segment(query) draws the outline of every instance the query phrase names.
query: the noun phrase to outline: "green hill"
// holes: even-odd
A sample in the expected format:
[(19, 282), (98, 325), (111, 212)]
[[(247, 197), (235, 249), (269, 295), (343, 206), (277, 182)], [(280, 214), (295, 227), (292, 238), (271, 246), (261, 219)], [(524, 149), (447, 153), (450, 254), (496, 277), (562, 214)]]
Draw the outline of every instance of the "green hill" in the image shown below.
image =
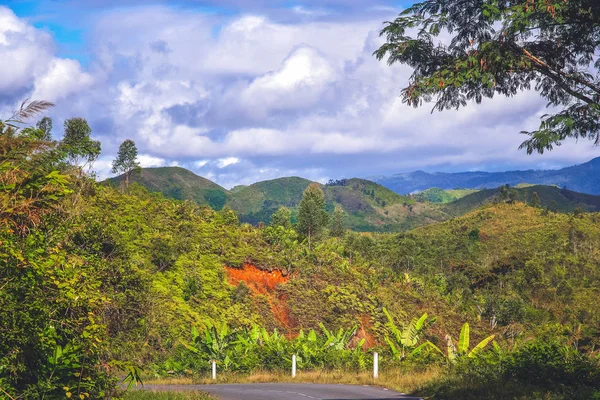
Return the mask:
[[(201, 177), (186, 169), (179, 167), (160, 167), (158, 168), (143, 168), (139, 174), (131, 174), (130, 180), (143, 186), (151, 192), (162, 192), (166, 197), (181, 200), (192, 200), (199, 204), (206, 204), (210, 206), (214, 209), (219, 210), (224, 206), (229, 196), (229, 192), (225, 189), (217, 184), (205, 178)], [(107, 180), (114, 185), (119, 186), (124, 179), (124, 175)]]
[[(346, 224), (348, 228), (358, 231), (388, 231), (403, 230), (441, 220), (447, 218), (442, 212), (429, 204), (418, 203), (409, 196), (401, 196), (384, 187), (373, 182), (361, 179), (349, 179), (322, 186), (327, 203), (326, 208), (328, 212), (332, 213), (336, 206), (341, 206), (346, 213)], [(296, 214), (296, 208), (302, 197), (302, 193), (313, 182), (299, 177), (288, 177), (255, 183), (232, 194), (227, 204), (238, 213), (240, 221), (255, 224), (260, 222), (269, 223), (271, 215), (280, 207), (284, 206), (292, 209), (293, 219)]]
[[(346, 226), (352, 230), (364, 232), (381, 232), (404, 231), (417, 227), (446, 220), (451, 217), (463, 215), (486, 204), (495, 203), (506, 200), (501, 198), (501, 188), (477, 190), (463, 189), (447, 190), (432, 188), (415, 195), (400, 195), (372, 181), (355, 178), (329, 182), (321, 186), (325, 194), (327, 211), (331, 214), (337, 205), (346, 212)], [(228, 191), (217, 184), (181, 167), (143, 168), (140, 175), (132, 175), (131, 180), (140, 184), (150, 191), (163, 193), (166, 197), (181, 200), (191, 200), (199, 204), (205, 204), (219, 211), (225, 204), (237, 212), (240, 221), (253, 224), (270, 223), (271, 214), (284, 205), (292, 210), (292, 218), (296, 219), (296, 209), (304, 191), (313, 181), (299, 177), (287, 177), (258, 182), (248, 186), (240, 185)], [(600, 197), (579, 193), (553, 186), (547, 186), (522, 184), (508, 189), (515, 191), (514, 200), (530, 204), (536, 192), (539, 196), (542, 206), (557, 212), (572, 212), (578, 209), (587, 212), (600, 210)], [(109, 180), (113, 185), (119, 185), (124, 178), (120, 176)]]
[(347, 214), (346, 223), (350, 229), (358, 231), (378, 231), (382, 232), (404, 230), (442, 220), (447, 217), (436, 207), (428, 203), (418, 203), (410, 196), (399, 195), (388, 189), (371, 181), (356, 178), (347, 180), (334, 184), (329, 184), (323, 187), (327, 203), (327, 210), (331, 211), (338, 205), (342, 207)]
[(313, 182), (299, 177), (285, 177), (266, 181), (258, 182), (243, 188), (233, 193), (227, 204), (239, 214), (240, 221), (255, 224), (261, 222), (268, 223), (272, 214), (281, 206), (285, 206), (293, 209), (299, 202), (305, 189)]
[(430, 188), (416, 194), (415, 198), (420, 201), (427, 201), (433, 203), (439, 203), (443, 204), (451, 202), (478, 191), (477, 189), (458, 189), (446, 190), (439, 188)]
[[(535, 197), (534, 192), (538, 195), (542, 206), (554, 211), (561, 212), (572, 212), (578, 209), (585, 212), (591, 212), (600, 211), (600, 196), (589, 195), (559, 188), (555, 186), (531, 185), (520, 185), (507, 190), (514, 190), (515, 194), (515, 200), (526, 203), (531, 203)], [(501, 201), (502, 197), (501, 192), (501, 188), (480, 190), (465, 196), (455, 201), (442, 206), (442, 210), (449, 215), (456, 216), (462, 215), (483, 205)]]

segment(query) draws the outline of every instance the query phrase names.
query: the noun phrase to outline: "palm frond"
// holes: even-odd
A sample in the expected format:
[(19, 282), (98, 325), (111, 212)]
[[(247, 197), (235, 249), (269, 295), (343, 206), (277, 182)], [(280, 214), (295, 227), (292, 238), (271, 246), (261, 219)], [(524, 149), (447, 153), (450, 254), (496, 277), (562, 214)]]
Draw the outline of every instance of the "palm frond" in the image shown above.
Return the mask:
[(17, 123), (21, 124), (38, 114), (41, 113), (54, 106), (54, 103), (48, 101), (40, 100), (29, 101), (29, 99), (27, 99), (22, 102), (20, 106), (7, 121), (8, 122)]

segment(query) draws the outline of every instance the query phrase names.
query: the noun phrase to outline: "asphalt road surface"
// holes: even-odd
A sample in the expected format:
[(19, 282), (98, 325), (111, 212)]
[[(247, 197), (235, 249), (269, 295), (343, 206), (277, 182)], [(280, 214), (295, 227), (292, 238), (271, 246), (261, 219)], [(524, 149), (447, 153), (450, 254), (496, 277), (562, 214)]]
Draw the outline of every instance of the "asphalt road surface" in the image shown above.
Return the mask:
[(412, 397), (390, 390), (372, 386), (328, 384), (279, 383), (258, 383), (256, 384), (225, 384), (203, 385), (145, 385), (144, 390), (170, 391), (193, 390), (207, 392), (221, 400), (305, 400), (310, 399), (329, 400), (418, 400), (418, 397)]

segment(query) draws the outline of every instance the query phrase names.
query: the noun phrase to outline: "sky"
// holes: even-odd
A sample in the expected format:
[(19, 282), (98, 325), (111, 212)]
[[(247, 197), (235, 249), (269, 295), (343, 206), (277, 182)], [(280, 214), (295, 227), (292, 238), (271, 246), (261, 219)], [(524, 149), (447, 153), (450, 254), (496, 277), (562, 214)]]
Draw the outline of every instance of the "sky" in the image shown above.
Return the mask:
[(54, 119), (53, 137), (61, 139), (63, 120), (72, 117), (86, 117), (93, 131), (92, 137), (102, 142), (102, 155), (94, 166), (100, 179), (110, 176), (111, 163), (122, 140), (135, 140), (142, 166), (183, 166), (226, 187), (285, 176), (299, 176), (323, 182), (330, 179), (387, 175), (417, 170), (453, 172), (477, 170), (491, 171), (557, 168), (577, 164), (600, 155), (600, 150), (589, 142), (568, 142), (547, 154), (529, 156), (517, 147), (526, 138), (518, 132), (537, 128), (541, 116), (547, 112), (544, 100), (531, 90), (510, 98), (497, 97), (455, 111), (431, 112), (431, 103), (416, 109), (403, 104), (399, 95), (412, 71), (405, 65), (390, 66), (371, 55), (384, 41), (378, 36), (384, 21), (394, 19), (411, 1), (363, 0), (308, 0), (304, 1), (252, 0), (161, 1), (121, 0), (0, 0), (0, 117), (8, 115), (25, 98), (51, 100), (57, 105), (47, 114)]

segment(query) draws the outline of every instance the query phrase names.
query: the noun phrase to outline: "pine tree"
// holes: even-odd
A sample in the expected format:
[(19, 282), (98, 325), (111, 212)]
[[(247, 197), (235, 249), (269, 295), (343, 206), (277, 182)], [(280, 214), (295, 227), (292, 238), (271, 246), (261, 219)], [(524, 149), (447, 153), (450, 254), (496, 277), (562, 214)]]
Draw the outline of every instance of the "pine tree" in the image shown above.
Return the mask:
[(125, 187), (128, 187), (129, 183), (129, 177), (131, 172), (139, 170), (140, 166), (137, 160), (138, 151), (135, 144), (132, 140), (126, 139), (119, 147), (117, 157), (112, 164), (112, 173), (125, 173)]
[(345, 233), (345, 229), (344, 222), (345, 217), (343, 209), (339, 206), (336, 206), (333, 215), (332, 220), (330, 226), (330, 232), (331, 236), (336, 237), (343, 237)]
[(321, 233), (323, 229), (327, 224), (328, 220), (328, 213), (324, 210), (325, 204), (324, 194), (318, 184), (313, 183), (305, 190), (299, 205), (298, 222), (297, 229), (299, 233), (305, 236), (308, 240), (309, 251), (311, 248), (311, 241)]

